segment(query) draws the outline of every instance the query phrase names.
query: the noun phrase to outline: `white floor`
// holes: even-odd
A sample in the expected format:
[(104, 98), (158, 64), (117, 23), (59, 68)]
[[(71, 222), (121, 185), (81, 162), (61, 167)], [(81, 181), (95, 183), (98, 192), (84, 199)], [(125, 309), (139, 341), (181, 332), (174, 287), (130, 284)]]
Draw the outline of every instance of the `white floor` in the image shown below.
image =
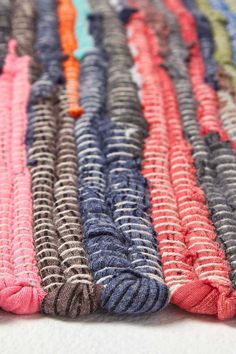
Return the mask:
[(173, 306), (158, 314), (134, 318), (128, 317), (120, 317), (97, 313), (85, 318), (74, 321), (63, 320), (44, 317), (39, 315), (35, 316), (16, 316), (0, 312), (0, 354), (7, 354), (173, 354), (236, 354), (236, 319), (228, 322), (220, 322), (210, 317), (189, 315)]

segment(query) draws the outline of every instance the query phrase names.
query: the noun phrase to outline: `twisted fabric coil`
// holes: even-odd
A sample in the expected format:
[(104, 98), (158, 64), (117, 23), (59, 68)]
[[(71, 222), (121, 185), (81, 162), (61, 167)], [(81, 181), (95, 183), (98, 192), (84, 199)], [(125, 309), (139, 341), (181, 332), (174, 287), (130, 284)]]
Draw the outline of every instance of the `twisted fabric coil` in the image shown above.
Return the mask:
[[(189, 183), (193, 183), (194, 193), (195, 196), (199, 195), (196, 200), (192, 194), (190, 199), (186, 199), (188, 194), (186, 190), (182, 195), (183, 181), (183, 167), (179, 170), (175, 171), (175, 166), (181, 166), (181, 159), (180, 151), (186, 153), (186, 149), (181, 143), (181, 130), (177, 130), (178, 124), (181, 126), (176, 119), (179, 115), (177, 110), (173, 116), (173, 104), (170, 100), (164, 108), (172, 107), (168, 109), (171, 119), (169, 129), (174, 131), (171, 137), (171, 149), (173, 145), (173, 156), (170, 152), (166, 155), (168, 150), (163, 149), (162, 154), (162, 158), (169, 156), (169, 160), (173, 158), (169, 167), (166, 171), (170, 170), (171, 179), (175, 193), (171, 199), (168, 193), (167, 198), (168, 202), (161, 203), (161, 200), (155, 195), (153, 202), (155, 216), (154, 221), (157, 231), (163, 233), (160, 243), (160, 249), (161, 249), (165, 275), (167, 274), (166, 282), (170, 281), (172, 292), (172, 301), (184, 308), (192, 312), (213, 313), (218, 313), (219, 318), (231, 317), (234, 313), (234, 299), (231, 295), (232, 291), (229, 280), (227, 263), (222, 258), (224, 253), (217, 248), (217, 244), (213, 241), (215, 239), (214, 230), (211, 225), (209, 212), (205, 209), (203, 192), (197, 186), (197, 181), (194, 172), (191, 159), (191, 149), (189, 156), (189, 174), (186, 175), (188, 183), (188, 188), (191, 188)], [(182, 118), (184, 119), (185, 111), (181, 108), (181, 104), (186, 106), (187, 101), (184, 97), (191, 92), (191, 85), (180, 95), (180, 89), (186, 86), (188, 78), (187, 71), (185, 75), (183, 69), (186, 64), (179, 62), (179, 67), (173, 68), (170, 72), (173, 76), (174, 83), (176, 88), (177, 97), (179, 101), (179, 106)], [(157, 10), (155, 18), (155, 8), (149, 8), (148, 17), (153, 29), (158, 35), (158, 40), (163, 35), (168, 35), (168, 31), (165, 24), (162, 19), (162, 28), (161, 25), (161, 18), (164, 19), (161, 12), (165, 15), (169, 14), (169, 26), (173, 25), (175, 20), (173, 16), (170, 12), (164, 11), (164, 4), (160, 2), (156, 3), (157, 9), (163, 10), (158, 13)], [(151, 173), (150, 163), (158, 168), (160, 161), (160, 156), (157, 151), (158, 157), (155, 164), (153, 159), (148, 163), (150, 156), (155, 156), (153, 151), (154, 149), (153, 145), (150, 141), (150, 150), (147, 150), (147, 165), (144, 164), (144, 171), (154, 184), (153, 190), (156, 192), (161, 181), (158, 180), (160, 173)], [(176, 54), (178, 50), (176, 46), (179, 41), (178, 37), (178, 32), (176, 28), (170, 32), (169, 36), (173, 35), (171, 43), (171, 38), (169, 38), (169, 48), (175, 52), (175, 63), (182, 59), (179, 52), (179, 58)], [(200, 136), (193, 136), (192, 142), (198, 150), (195, 150), (196, 158), (205, 159), (206, 153), (203, 142), (201, 143)], [(193, 131), (197, 131), (198, 128), (193, 119), (189, 122), (190, 110), (186, 111), (185, 121), (183, 120), (183, 124), (190, 129), (189, 132)], [(168, 49), (161, 43), (168, 43), (168, 41), (165, 37), (160, 40), (161, 53), (167, 55)], [(204, 241), (205, 236), (205, 240), (209, 246), (209, 254), (212, 252), (213, 263), (206, 257)], [(171, 225), (175, 226), (174, 231), (174, 239), (169, 230), (169, 224), (171, 220)], [(148, 11), (150, 2), (142, 2), (143, 9)], [(191, 286), (195, 289), (199, 288), (199, 292), (195, 292), (195, 297), (191, 296)], [(192, 256), (194, 254), (192, 262), (186, 260), (190, 257), (186, 255), (191, 251)], [(169, 97), (171, 92), (169, 88), (162, 97)], [(187, 247), (188, 252), (178, 252), (181, 247)], [(172, 204), (174, 206), (177, 201), (177, 207), (173, 208), (167, 213), (168, 208)], [(186, 157), (182, 162), (185, 172), (187, 162)], [(183, 269), (176, 274), (171, 268), (171, 266), (177, 269)], [(166, 132), (164, 136), (158, 138), (166, 141), (167, 137)], [(169, 256), (167, 251), (168, 245), (172, 251)], [(163, 67), (161, 57), (157, 62)], [(188, 219), (185, 213), (189, 207), (192, 213), (187, 212)], [(202, 283), (196, 282), (194, 278), (201, 279)], [(181, 73), (178, 77), (176, 70), (180, 70), (181, 66)], [(212, 291), (208, 287), (210, 282), (213, 286)], [(212, 118), (212, 127), (217, 126)], [(225, 300), (225, 296), (228, 292), (229, 300)], [(181, 56), (187, 59), (187, 53)], [(164, 81), (164, 77), (162, 73), (162, 86)], [(185, 237), (180, 238), (183, 231)], [(215, 290), (215, 286), (219, 289), (219, 293)], [(144, 66), (145, 58), (140, 68)], [(165, 223), (164, 220), (168, 220), (168, 216), (171, 219)], [(168, 244), (168, 238), (170, 238), (170, 246)], [(190, 96), (187, 102), (191, 103)], [(163, 180), (168, 177), (164, 174)], [(133, 33), (139, 33), (139, 31), (133, 31)], [(161, 97), (161, 91), (157, 94)], [(192, 216), (196, 210), (196, 216)], [(181, 232), (181, 226), (185, 228)], [(208, 298), (211, 298), (211, 306)], [(150, 98), (147, 103), (151, 104)], [(168, 167), (168, 159), (167, 158), (166, 163)], [(176, 249), (176, 256), (173, 250)], [(155, 42), (151, 42), (153, 47)], [(158, 49), (154, 49), (155, 54)], [(177, 211), (173, 215), (173, 210)], [(159, 76), (162, 71), (160, 68)], [(166, 56), (166, 62), (169, 62)], [(172, 100), (177, 98), (173, 96)], [(171, 192), (171, 183), (169, 186)], [(206, 229), (209, 232), (207, 236)], [(202, 255), (200, 250), (202, 246)], [(174, 259), (179, 256), (180, 259)], [(221, 273), (222, 279), (219, 278)], [(149, 34), (149, 42), (151, 35)], [(174, 90), (173, 85), (171, 90)], [(194, 104), (193, 107), (192, 105), (194, 114)], [(187, 136), (191, 137), (190, 133)], [(186, 196), (183, 200), (183, 195)], [(177, 198), (176, 201), (172, 198)], [(185, 233), (188, 229), (188, 234)], [(199, 205), (199, 212), (197, 210)], [(205, 286), (203, 285), (205, 279)], [(173, 46), (175, 44), (175, 50)], [(180, 80), (182, 81), (180, 86)], [(175, 184), (175, 178), (177, 184)], [(161, 193), (161, 187), (159, 189)], [(161, 146), (157, 144), (156, 146)], [(203, 214), (203, 209), (205, 210)], [(222, 295), (220, 294), (222, 290)]]
[(217, 11), (218, 11), (224, 15), (227, 21), (227, 23), (226, 27), (229, 33), (231, 40), (231, 42), (233, 54), (234, 63), (236, 63), (236, 22), (235, 24), (236, 18), (236, 14), (232, 13), (226, 2), (223, 0), (210, 0), (210, 3), (213, 8)]
[(55, 100), (42, 100), (33, 106), (34, 126), (34, 141), (29, 150), (29, 163), (31, 167), (34, 208), (34, 219), (35, 241), (39, 268), (44, 288), (48, 293), (43, 302), (41, 310), (44, 314), (67, 316), (73, 318), (96, 310), (99, 293), (93, 286), (93, 281), (88, 266), (87, 258), (83, 248), (82, 233), (77, 198), (77, 178), (76, 174), (77, 168), (77, 161), (75, 153), (75, 144), (73, 135), (74, 119), (67, 114), (68, 107), (65, 90), (61, 88)]
[(236, 314), (236, 198), (236, 44), (235, 30), (236, 8), (232, 0), (13, 0), (0, 0), (0, 90), (2, 97), (0, 110), (0, 308), (18, 314), (32, 314), (40, 311), (46, 315), (74, 318), (96, 311), (99, 307), (111, 313), (136, 315), (161, 311), (170, 301), (183, 309), (193, 313), (214, 315), (223, 320), (231, 318)]
[(132, 7), (129, 0), (110, 0), (110, 4), (116, 11), (117, 12), (120, 19), (123, 23), (127, 23), (129, 20), (131, 15), (132, 15), (139, 10), (133, 6)]
[[(210, 5), (209, 1), (201, 0), (195, 0), (199, 8), (208, 18), (211, 24), (214, 35), (214, 39), (216, 44), (215, 49), (215, 58), (221, 67), (223, 71), (228, 75), (232, 83), (234, 91), (235, 96), (236, 80), (235, 82), (236, 76), (236, 69), (233, 63), (233, 55), (230, 37), (229, 33), (225, 30), (226, 23), (227, 25), (227, 20), (223, 14), (218, 11), (214, 10)], [(223, 47), (221, 46), (223, 42)]]
[(0, 108), (1, 113), (0, 128), (1, 153), (0, 154), (0, 178), (1, 182), (0, 195), (0, 207), (1, 211), (0, 222), (0, 305), (3, 310), (19, 314), (31, 314), (39, 311), (40, 304), (45, 295), (45, 293), (40, 285), (41, 281), (36, 263), (36, 257), (33, 243), (32, 224), (31, 179), (27, 166), (26, 151), (24, 141), (27, 123), (27, 114), (26, 110), (30, 89), (30, 85), (28, 80), (29, 58), (25, 56), (19, 58), (16, 54), (16, 43), (12, 40), (9, 44), (9, 50), (3, 70), (0, 76), (0, 89), (2, 97)]
[[(74, 137), (74, 119), (69, 114), (69, 104), (65, 87), (60, 84), (63, 77), (62, 62), (64, 55), (60, 47), (60, 39), (58, 31), (57, 10), (55, 2), (36, 3), (36, 8), (38, 12), (38, 38), (36, 35), (36, 46), (39, 50), (37, 54), (42, 64), (41, 72), (34, 84), (31, 95), (29, 111), (29, 129), (27, 139), (29, 150), (29, 164), (32, 176), (32, 185), (34, 216), (34, 235), (38, 264), (44, 289), (47, 293), (41, 305), (41, 310), (44, 314), (58, 316), (65, 316), (73, 318), (95, 311), (98, 305), (100, 288), (94, 285), (83, 243), (83, 231), (81, 225), (77, 191), (77, 168), (76, 147)], [(45, 32), (43, 38), (41, 32), (43, 28), (40, 17), (48, 6), (48, 18), (44, 18)], [(51, 43), (47, 40), (53, 35)], [(38, 90), (35, 96), (34, 87)]]
[(79, 59), (83, 59), (85, 55), (91, 51), (94, 47), (94, 44), (93, 37), (90, 35), (88, 25), (89, 27), (88, 18), (92, 11), (90, 6), (90, 2), (87, 0), (73, 0), (73, 2), (79, 16), (77, 16), (76, 26), (75, 31), (76, 29), (77, 42), (79, 46), (74, 52), (75, 58)]
[(11, 20), (12, 8), (12, 4), (11, 0), (1, 0), (0, 3), (0, 73), (3, 69), (3, 68), (8, 51), (8, 43), (11, 37)]
[(17, 44), (17, 51), (20, 56), (27, 55), (34, 56), (33, 45), (34, 47), (35, 33), (35, 27), (36, 15), (35, 2), (32, 0), (15, 0), (12, 12), (12, 37), (16, 40)]
[(80, 116), (83, 112), (83, 108), (79, 104), (79, 92), (80, 62), (74, 58), (73, 54), (77, 47), (77, 42), (74, 30), (76, 19), (81, 15), (77, 13), (72, 0), (61, 0), (59, 3), (58, 13), (59, 15), (60, 33), (62, 45), (64, 53), (68, 56), (64, 63), (64, 70), (66, 82), (66, 89), (68, 100), (69, 109), (69, 113), (74, 117)]
[[(205, 171), (201, 176), (202, 182), (205, 186), (206, 193), (208, 198), (208, 202), (212, 212), (212, 217), (216, 227), (220, 241), (228, 256), (228, 260), (232, 269), (231, 278), (234, 288), (235, 286), (235, 277), (234, 256), (234, 252), (232, 250), (235, 246), (235, 233), (234, 229), (235, 225), (234, 216), (234, 192), (233, 194), (234, 187), (233, 185), (235, 169), (235, 154), (229, 142), (223, 142), (215, 132), (206, 137), (206, 143), (209, 148), (209, 160), (208, 164), (211, 168), (211, 179), (207, 176)], [(203, 170), (206, 170), (205, 165)], [(224, 227), (221, 227), (223, 223)]]
[[(141, 113), (135, 88), (133, 84), (129, 70), (132, 64), (127, 45), (125, 34), (120, 23), (109, 5), (108, 1), (95, 2), (91, 1), (92, 6), (96, 13), (90, 17), (91, 27), (97, 49), (83, 58), (81, 70), (81, 102), (86, 112), (76, 124), (76, 133), (79, 164), (79, 178), (80, 200), (84, 227), (86, 247), (96, 282), (105, 286), (101, 298), (101, 306), (110, 312), (134, 314), (157, 311), (163, 308), (168, 302), (168, 290), (163, 281), (159, 257), (155, 243), (154, 231), (151, 225), (149, 214), (149, 198), (146, 182), (140, 173), (140, 155), (144, 134), (143, 129), (146, 125)], [(117, 73), (117, 67), (122, 68), (122, 72)], [(102, 36), (104, 47), (100, 45)], [(94, 96), (88, 96), (88, 92), (92, 92)], [(104, 17), (99, 14), (103, 13)]]
[[(214, 59), (215, 45), (211, 28), (208, 18), (203, 15), (198, 9), (193, 1), (184, 0), (184, 3), (194, 16), (203, 58), (205, 66), (207, 72), (208, 62), (212, 69), (212, 76), (218, 78), (218, 84), (216, 88), (217, 90), (218, 103), (220, 108), (220, 115), (219, 117), (223, 124), (224, 129), (228, 134), (231, 140), (235, 143), (235, 111), (234, 111), (236, 107), (233, 96), (233, 89), (225, 73), (216, 66), (218, 65), (214, 65), (215, 61)], [(205, 19), (204, 24), (202, 24), (201, 18), (204, 17)], [(204, 48), (210, 48), (210, 50), (204, 50)], [(209, 81), (207, 78), (206, 80), (208, 83)]]
[(57, 6), (57, 2), (54, 0), (36, 0), (35, 2), (37, 19), (36, 24), (36, 30), (35, 49), (37, 58), (41, 68), (39, 76), (32, 86), (31, 101), (36, 101), (41, 98), (49, 99), (52, 95), (57, 85), (64, 83), (64, 76), (63, 69), (61, 64), (65, 57), (62, 51), (58, 29)]
[(236, 14), (236, 5), (234, 1), (235, 0), (226, 0), (226, 3), (229, 7), (231, 11), (235, 14)]

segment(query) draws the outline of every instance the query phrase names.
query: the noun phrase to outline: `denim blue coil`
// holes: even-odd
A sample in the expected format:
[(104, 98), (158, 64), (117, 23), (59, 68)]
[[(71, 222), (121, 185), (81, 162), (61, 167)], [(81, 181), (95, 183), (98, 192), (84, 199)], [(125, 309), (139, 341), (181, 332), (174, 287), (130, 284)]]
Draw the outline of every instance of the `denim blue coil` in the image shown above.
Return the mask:
[(12, 4), (11, 0), (0, 0), (0, 73), (2, 70), (5, 62), (5, 58), (7, 54), (8, 50), (8, 42), (11, 36), (11, 20), (12, 8)]
[(233, 53), (233, 57), (235, 65), (236, 63), (236, 14), (235, 14), (232, 12), (231, 11), (225, 0), (210, 0), (210, 3), (213, 8), (218, 11), (222, 13), (225, 17), (227, 21), (226, 26), (227, 30), (228, 30), (231, 40), (232, 47)]
[[(34, 139), (34, 122), (35, 112), (35, 108), (34, 104), (29, 104), (28, 107), (28, 119), (27, 132), (26, 136), (25, 141), (26, 146), (29, 148), (33, 145)], [(35, 164), (34, 163), (33, 161), (28, 160), (28, 164), (31, 165)]]
[(214, 58), (215, 44), (213, 39), (213, 35), (211, 26), (206, 16), (200, 12), (194, 0), (182, 0), (187, 9), (191, 11), (195, 19), (196, 25), (197, 30), (201, 47), (203, 58), (204, 56), (205, 68), (205, 81), (210, 84), (213, 88), (218, 89), (217, 74), (218, 70), (218, 66)]
[[(120, 314), (138, 314), (157, 311), (161, 309), (168, 303), (169, 297), (168, 290), (163, 280), (160, 258), (157, 249), (155, 235), (149, 215), (149, 195), (146, 180), (141, 176), (140, 167), (143, 140), (146, 134), (145, 125), (141, 120), (141, 109), (136, 105), (138, 101), (136, 90), (129, 75), (129, 65), (132, 65), (131, 58), (125, 56), (124, 52), (128, 53), (125, 38), (125, 34), (120, 23), (106, 1), (91, 2), (96, 13), (89, 17), (91, 34), (94, 38), (96, 48), (84, 57), (81, 67), (81, 104), (85, 109), (85, 113), (76, 123), (76, 137), (79, 165), (79, 193), (81, 213), (83, 222), (85, 246), (96, 283), (105, 286), (101, 298), (101, 306), (108, 311)], [(120, 64), (120, 69), (115, 69), (114, 64), (118, 60)], [(120, 72), (122, 66), (125, 76)]]
[(39, 78), (34, 84), (32, 88), (31, 100), (33, 101), (39, 98), (49, 98), (57, 85), (64, 82), (64, 76), (63, 69), (61, 64), (64, 59), (64, 55), (62, 51), (61, 46), (58, 28), (57, 1), (53, 0), (36, 0), (36, 13), (37, 17), (36, 26), (36, 40), (35, 47), (36, 55), (41, 66), (41, 73)]

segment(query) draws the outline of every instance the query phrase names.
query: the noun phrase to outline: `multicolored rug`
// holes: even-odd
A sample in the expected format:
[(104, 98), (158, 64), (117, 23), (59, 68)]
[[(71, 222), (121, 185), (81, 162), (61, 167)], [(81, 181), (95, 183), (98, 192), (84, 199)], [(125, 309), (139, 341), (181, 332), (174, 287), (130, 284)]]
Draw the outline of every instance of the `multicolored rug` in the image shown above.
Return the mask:
[(233, 1), (227, 0), (0, 0), (0, 198), (0, 309), (17, 314), (32, 314), (38, 312), (47, 315), (75, 318), (102, 309), (111, 313), (135, 315), (156, 312), (164, 309), (170, 302), (191, 313), (215, 315), (222, 321), (236, 316), (236, 8)]

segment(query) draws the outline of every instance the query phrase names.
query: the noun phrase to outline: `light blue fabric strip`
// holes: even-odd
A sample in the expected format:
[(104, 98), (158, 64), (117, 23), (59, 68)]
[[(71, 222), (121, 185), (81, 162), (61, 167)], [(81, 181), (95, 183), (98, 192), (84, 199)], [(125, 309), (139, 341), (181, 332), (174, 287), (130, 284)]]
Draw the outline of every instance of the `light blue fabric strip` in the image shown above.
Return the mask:
[(87, 53), (94, 49), (95, 46), (94, 43), (93, 37), (90, 35), (89, 30), (89, 26), (88, 17), (92, 12), (90, 5), (88, 0), (73, 0), (73, 2), (78, 14), (76, 22), (75, 30), (76, 38), (77, 36), (78, 47), (74, 52), (74, 57), (77, 59), (82, 60)]

